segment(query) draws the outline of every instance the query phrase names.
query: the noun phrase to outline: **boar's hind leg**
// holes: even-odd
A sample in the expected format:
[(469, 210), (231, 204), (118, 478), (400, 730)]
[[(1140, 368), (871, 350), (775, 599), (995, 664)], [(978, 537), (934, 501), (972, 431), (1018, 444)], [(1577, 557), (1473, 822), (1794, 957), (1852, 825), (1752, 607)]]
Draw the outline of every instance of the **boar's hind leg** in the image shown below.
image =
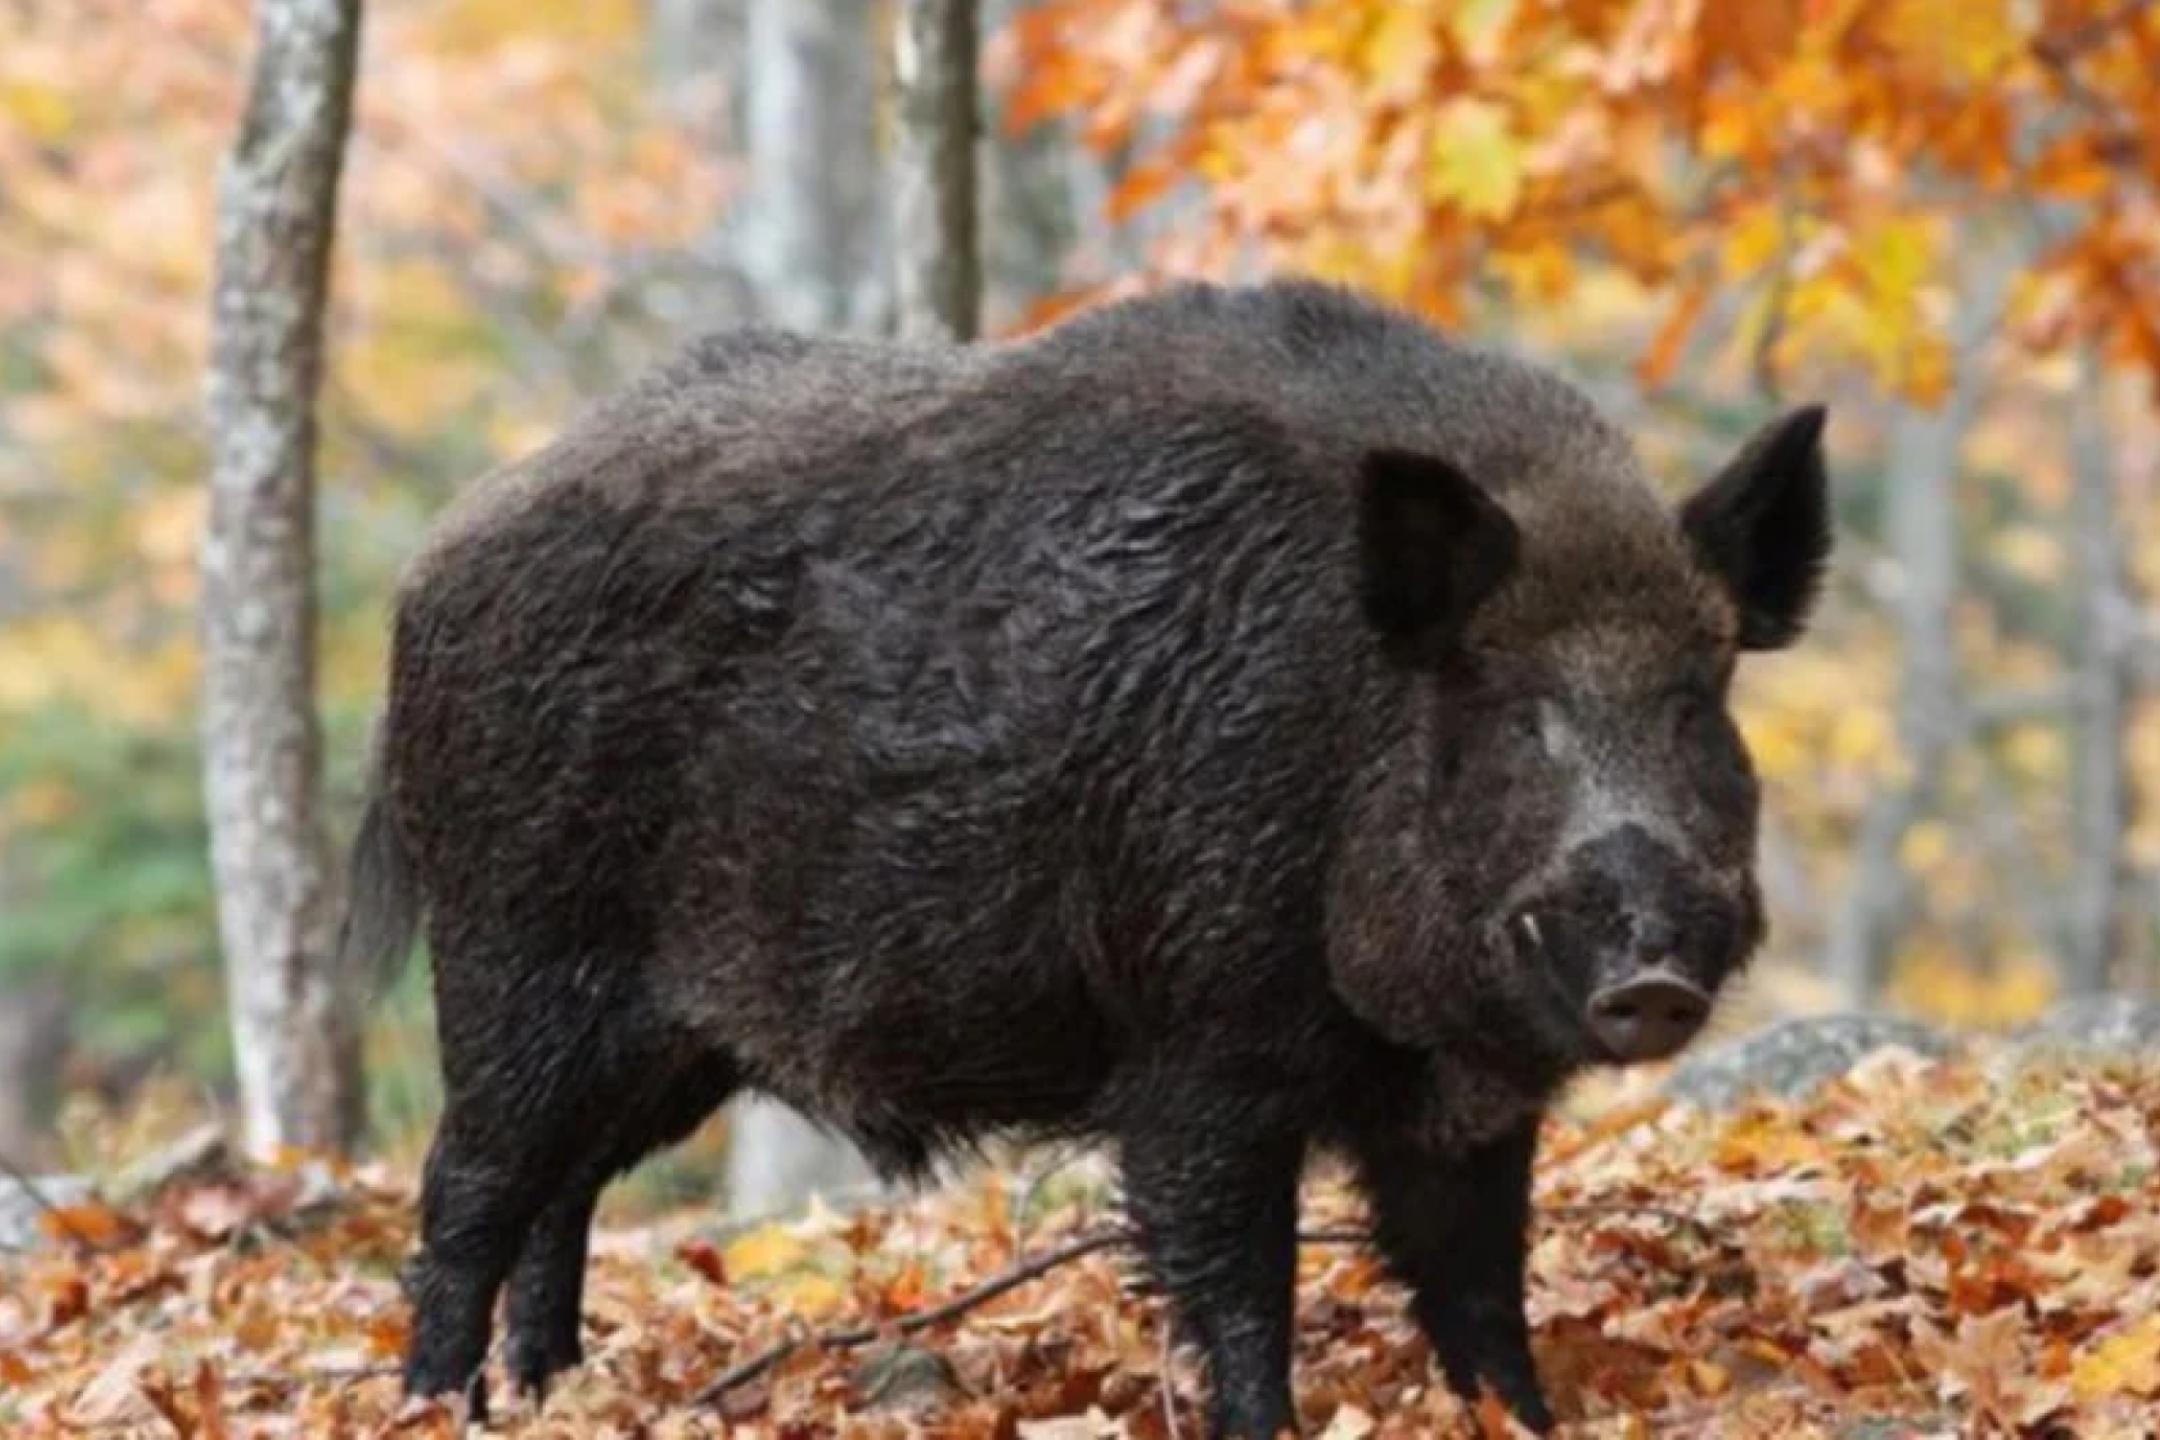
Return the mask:
[(424, 1169), (421, 1206), (421, 1247), (405, 1268), (405, 1287), (414, 1313), (404, 1381), (410, 1395), (467, 1393), (476, 1419), (485, 1415), (485, 1391), (480, 1369), (488, 1344), (493, 1302), (534, 1218), (552, 1192), (555, 1177), (534, 1117), (508, 1097), (496, 1096), (491, 1103), (452, 1087)]
[(718, 1056), (638, 1096), (628, 1096), (592, 1149), (574, 1164), (553, 1199), (534, 1221), (509, 1282), (507, 1363), (512, 1378), (523, 1389), (538, 1397), (555, 1374), (581, 1363), (581, 1304), (590, 1222), (602, 1189), (648, 1154), (684, 1138), (727, 1099), (737, 1083), (734, 1065)]
[(1429, 1340), (1451, 1387), (1465, 1400), (1475, 1402), (1480, 1384), (1489, 1385), (1525, 1425), (1542, 1432), (1554, 1423), (1539, 1384), (1529, 1346), (1524, 1300), (1531, 1169), (1536, 1140), (1535, 1124), (1463, 1156), (1441, 1157), (1403, 1136), (1376, 1137), (1360, 1146), (1359, 1162), (1374, 1214), (1377, 1243), (1396, 1273), (1412, 1290), (1415, 1317)]
[(1297, 1191), (1305, 1144), (1297, 1134), (1248, 1128), (1238, 1117), (1203, 1113), (1188, 1123), (1175, 1115), (1154, 1115), (1123, 1135), (1121, 1162), (1127, 1205), (1152, 1277), (1167, 1295), (1179, 1325), (1204, 1353), (1212, 1387), (1211, 1432), (1218, 1436), (1265, 1440), (1295, 1428), (1289, 1380), (1293, 1312)]
[(436, 974), (446, 1100), (423, 1175), (420, 1247), (405, 1276), (414, 1321), (404, 1372), (409, 1394), (468, 1393), (476, 1416), (486, 1409), (480, 1370), (488, 1345), (494, 1300), (543, 1214), (563, 1195), (600, 1183), (579, 1173), (657, 1076), (673, 1072), (656, 1018), (628, 982), (635, 965), (590, 965), (583, 992), (569, 984), (573, 951), (539, 926), (518, 934), (457, 925), (438, 915)]

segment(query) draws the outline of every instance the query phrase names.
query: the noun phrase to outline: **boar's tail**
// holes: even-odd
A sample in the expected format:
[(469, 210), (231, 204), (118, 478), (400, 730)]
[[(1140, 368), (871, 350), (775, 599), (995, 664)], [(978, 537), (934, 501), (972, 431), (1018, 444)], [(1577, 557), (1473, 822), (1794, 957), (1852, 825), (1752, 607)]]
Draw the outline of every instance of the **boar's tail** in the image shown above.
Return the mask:
[(379, 746), (369, 777), (366, 805), (350, 856), (346, 908), (338, 938), (337, 963), (342, 973), (363, 973), (372, 994), (379, 994), (395, 980), (416, 939), (423, 902), (413, 862), (387, 806)]

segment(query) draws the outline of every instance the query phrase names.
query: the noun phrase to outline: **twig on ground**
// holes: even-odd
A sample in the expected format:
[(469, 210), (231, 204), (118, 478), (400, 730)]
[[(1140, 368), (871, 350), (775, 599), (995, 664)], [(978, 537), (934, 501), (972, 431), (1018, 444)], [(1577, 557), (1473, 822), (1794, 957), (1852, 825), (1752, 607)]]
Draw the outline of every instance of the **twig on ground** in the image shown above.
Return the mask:
[[(865, 1326), (789, 1338), (727, 1369), (692, 1397), (691, 1404), (702, 1407), (711, 1405), (728, 1392), (756, 1380), (803, 1349), (837, 1350), (856, 1348), (892, 1334), (911, 1335), (951, 1320), (1071, 1261), (1132, 1240), (1129, 1230), (1105, 1230), (1082, 1235), (1034, 1258), (1015, 1265), (936, 1306), (902, 1318), (891, 1326)], [(1298, 1232), (1300, 1244), (1364, 1243), (1370, 1237), (1366, 1231), (1349, 1228), (1325, 1228)]]
[(220, 1381), (229, 1386), (280, 1388), (311, 1381), (356, 1382), (395, 1377), (401, 1373), (401, 1366), (393, 1361), (362, 1365), (331, 1365), (298, 1368), (288, 1373), (264, 1371), (229, 1371), (220, 1373)]
[(1371, 1231), (1355, 1227), (1325, 1227), (1320, 1229), (1301, 1230), (1297, 1237), (1300, 1244), (1368, 1244), (1372, 1238)]
[[(895, 1327), (900, 1334), (914, 1334), (964, 1313), (1070, 1261), (1123, 1242), (1129, 1237), (1122, 1231), (1103, 1231), (1082, 1236), (1024, 1263), (1016, 1265), (937, 1306), (900, 1319)], [(728, 1369), (693, 1397), (693, 1405), (708, 1406), (725, 1393), (757, 1379), (808, 1345), (821, 1349), (846, 1349), (868, 1344), (889, 1332), (886, 1326), (847, 1329), (814, 1336), (792, 1338)]]

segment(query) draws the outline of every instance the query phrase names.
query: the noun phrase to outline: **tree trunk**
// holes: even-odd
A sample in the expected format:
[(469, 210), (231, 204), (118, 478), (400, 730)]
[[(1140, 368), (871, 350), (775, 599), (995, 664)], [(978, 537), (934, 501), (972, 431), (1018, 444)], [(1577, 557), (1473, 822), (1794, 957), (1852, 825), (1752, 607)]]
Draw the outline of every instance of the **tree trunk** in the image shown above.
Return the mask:
[(896, 74), (900, 99), (899, 152), (895, 172), (896, 303), (899, 333), (904, 339), (968, 341), (978, 333), (982, 282), (977, 219), (978, 59), (978, 20), (975, 0), (908, 0), (897, 34)]
[[(735, 254), (761, 319), (808, 331), (875, 331), (888, 307), (883, 269), (885, 210), (876, 148), (877, 52), (871, 0), (747, 0), (740, 77), (748, 188), (736, 206)], [(737, 1214), (769, 1214), (795, 1208), (810, 1196), (860, 1192), (875, 1180), (854, 1149), (767, 1098), (747, 1097), (731, 1109), (727, 1169), (728, 1203)]]
[(1832, 981), (1856, 1004), (1866, 1004), (1880, 992), (1910, 903), (1909, 880), (1899, 856), (1906, 832), (1931, 808), (1959, 728), (1959, 685), (1952, 626), (1958, 587), (1954, 482), (1961, 443), (1977, 398), (1973, 382), (1960, 380), (1961, 391), (1938, 412), (1899, 407), (1890, 439), (1888, 532), (1900, 576), (1897, 610), (1902, 643), (1897, 707), (1897, 739), (1904, 765), (1903, 774), (1885, 779), (1863, 816), (1854, 852), (1852, 877), (1845, 904), (1831, 927), (1827, 968)]
[(54, 1110), (61, 1067), (66, 1054), (70, 1016), (65, 992), (53, 975), (32, 972), (0, 971), (0, 1158), (22, 1165), (33, 1164), (41, 1137), (47, 1132)]
[(877, 68), (871, 0), (749, 0), (744, 32), (744, 100), (747, 189), (737, 206), (736, 252), (762, 318), (785, 326), (809, 330), (875, 330), (884, 311), (884, 215), (876, 150)]
[(1831, 924), (1825, 962), (1827, 976), (1855, 1006), (1871, 1003), (1882, 990), (1913, 899), (1900, 854), (1906, 834), (1934, 806), (1952, 751), (1965, 735), (1968, 720), (1954, 645), (1954, 614), (1960, 590), (1955, 484), (1961, 449), (1987, 388), (1981, 351), (1995, 330), (2023, 253), (2006, 244), (1976, 257), (1951, 340), (1955, 379), (1950, 395), (1932, 412), (1901, 403), (1895, 414), (1889, 443), (1887, 528), (1900, 579), (1897, 608), (1902, 654), (1897, 703), (1897, 738), (1904, 763), (1903, 774), (1885, 777), (1862, 818), (1845, 902)]
[(240, 131), (220, 178), (208, 404), (211, 445), (210, 506), (202, 551), (204, 779), (246, 1145), (257, 1154), (285, 1145), (344, 1150), (358, 1137), (361, 1107), (356, 996), (332, 965), (332, 899), (319, 812), (320, 742), (315, 706), (314, 449), (324, 305), (340, 169), (349, 121), (359, 26), (359, 0), (258, 0), (256, 61)]
[(2073, 872), (2069, 892), (2062, 980), (2067, 993), (2086, 995), (2108, 990), (2120, 952), (2129, 873), (2127, 842), (2132, 820), (2126, 742), (2132, 704), (2131, 674), (2136, 622), (2114, 469), (2116, 458), (2109, 435), (2104, 374), (2094, 355), (2082, 359), (2080, 380), (2071, 399), (2069, 440), (2073, 475), (2072, 524), (2079, 579), (2079, 628), (2074, 676)]

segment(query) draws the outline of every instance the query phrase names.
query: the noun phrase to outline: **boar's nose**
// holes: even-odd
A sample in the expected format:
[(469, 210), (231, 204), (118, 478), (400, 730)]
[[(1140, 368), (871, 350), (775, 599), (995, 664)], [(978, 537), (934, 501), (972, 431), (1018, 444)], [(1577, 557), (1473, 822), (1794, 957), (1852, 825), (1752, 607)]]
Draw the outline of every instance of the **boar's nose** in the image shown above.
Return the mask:
[(1710, 998), (1699, 986), (1669, 970), (1660, 966), (1594, 992), (1588, 1004), (1589, 1025), (1596, 1038), (1620, 1061), (1631, 1062), (1661, 1059), (1674, 1053), (1697, 1033), (1710, 1010)]

